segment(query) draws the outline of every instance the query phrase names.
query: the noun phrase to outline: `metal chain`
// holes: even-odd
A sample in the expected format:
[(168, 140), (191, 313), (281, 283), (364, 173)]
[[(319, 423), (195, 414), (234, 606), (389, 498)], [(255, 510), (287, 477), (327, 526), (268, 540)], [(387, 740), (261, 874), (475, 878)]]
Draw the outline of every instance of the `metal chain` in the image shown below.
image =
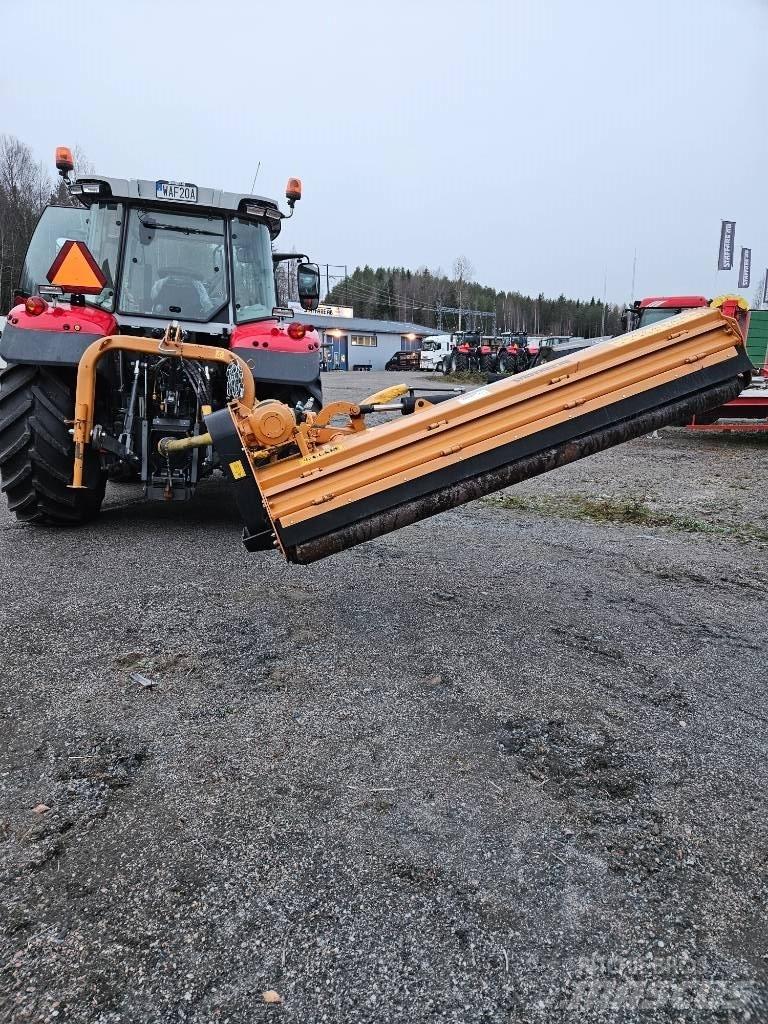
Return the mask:
[(173, 496), (173, 483), (170, 459), (170, 453), (166, 451), (165, 456), (167, 478), (166, 491), (166, 498)]
[(226, 390), (228, 399), (242, 398), (244, 393), (244, 378), (241, 366), (237, 363), (233, 362), (228, 365), (226, 372)]

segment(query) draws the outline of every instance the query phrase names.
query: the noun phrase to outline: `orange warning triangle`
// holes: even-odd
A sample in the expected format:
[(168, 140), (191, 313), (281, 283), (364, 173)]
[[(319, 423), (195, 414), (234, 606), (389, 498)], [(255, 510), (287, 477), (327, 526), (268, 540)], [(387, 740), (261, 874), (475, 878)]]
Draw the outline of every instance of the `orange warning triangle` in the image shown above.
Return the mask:
[(64, 292), (90, 294), (99, 294), (107, 283), (106, 279), (87, 246), (84, 242), (68, 240), (62, 247), (47, 274), (47, 279), (51, 285), (60, 287)]

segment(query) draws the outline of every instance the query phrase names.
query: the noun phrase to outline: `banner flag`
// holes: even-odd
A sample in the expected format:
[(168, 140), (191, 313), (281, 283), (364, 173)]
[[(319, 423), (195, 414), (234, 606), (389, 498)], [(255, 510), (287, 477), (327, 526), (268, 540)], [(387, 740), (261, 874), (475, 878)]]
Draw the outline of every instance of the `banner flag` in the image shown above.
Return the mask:
[(746, 248), (742, 247), (741, 252), (738, 288), (749, 288), (751, 276), (751, 248)]
[(731, 270), (733, 267), (733, 253), (735, 242), (735, 221), (722, 220), (721, 225), (721, 230), (720, 245), (718, 263), (718, 270)]

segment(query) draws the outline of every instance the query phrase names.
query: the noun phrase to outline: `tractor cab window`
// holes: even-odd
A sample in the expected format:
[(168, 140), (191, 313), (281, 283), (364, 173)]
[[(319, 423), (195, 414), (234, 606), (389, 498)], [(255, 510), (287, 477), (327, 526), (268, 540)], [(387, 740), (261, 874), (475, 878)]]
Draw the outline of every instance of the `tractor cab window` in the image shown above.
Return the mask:
[(47, 275), (62, 246), (69, 240), (84, 242), (103, 272), (107, 282), (100, 294), (84, 296), (87, 303), (108, 310), (114, 309), (114, 291), (122, 218), (122, 204), (102, 201), (87, 208), (51, 206), (46, 208), (37, 225), (27, 252), (19, 286), (20, 291), (26, 295), (34, 294), (39, 286), (48, 284)]
[(270, 317), (276, 302), (275, 282), (269, 231), (264, 224), (239, 219), (232, 222), (232, 238), (235, 316), (236, 322), (245, 322)]
[(657, 323), (682, 312), (681, 308), (659, 307), (647, 307), (642, 310), (639, 325), (641, 327), (646, 327), (652, 324)]
[(202, 322), (213, 320), (228, 304), (224, 221), (221, 217), (132, 209), (129, 214), (119, 306), (120, 311), (146, 316)]

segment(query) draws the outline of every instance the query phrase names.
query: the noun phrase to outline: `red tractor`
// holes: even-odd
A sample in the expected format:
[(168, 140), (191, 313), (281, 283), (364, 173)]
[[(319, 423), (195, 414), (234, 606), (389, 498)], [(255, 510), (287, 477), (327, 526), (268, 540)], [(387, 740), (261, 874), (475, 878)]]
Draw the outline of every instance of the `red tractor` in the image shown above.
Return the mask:
[(454, 335), (455, 342), (449, 358), (448, 373), (459, 373), (471, 371), (489, 373), (494, 371), (496, 364), (496, 350), (486, 338), (482, 337), (479, 331), (468, 331)]
[(529, 348), (527, 332), (509, 332), (501, 335), (500, 346), (496, 355), (498, 371), (503, 374), (512, 374), (524, 371), (536, 364), (535, 354)]
[[(71, 204), (47, 206), (31, 238), (17, 292), (18, 303), (10, 310), (0, 344), (0, 355), (8, 363), (0, 378), (0, 475), (9, 506), (20, 520), (49, 524), (75, 524), (95, 514), (103, 501), (106, 479), (142, 481), (145, 497), (172, 500), (190, 498), (199, 480), (221, 468), (220, 456), (212, 446), (163, 454), (157, 443), (164, 438), (191, 439), (204, 432), (203, 417), (245, 393), (285, 402), (300, 419), (306, 409), (321, 407), (320, 340), (316, 330), (294, 319), (293, 308), (278, 307), (275, 269), (283, 259), (297, 262), (296, 287), (302, 309), (313, 310), (319, 301), (319, 270), (306, 257), (274, 252), (272, 246), (302, 193), (299, 179), (289, 179), (286, 195), (290, 212), (285, 215), (274, 200), (165, 180), (148, 181), (89, 176), (70, 181), (73, 162), (69, 149), (57, 149), (57, 166), (67, 186)], [(86, 415), (76, 403), (76, 389), (98, 360), (95, 395)], [(82, 462), (82, 481), (71, 483), (74, 457)], [(72, 444), (82, 434), (83, 421), (89, 429), (85, 443)]]

